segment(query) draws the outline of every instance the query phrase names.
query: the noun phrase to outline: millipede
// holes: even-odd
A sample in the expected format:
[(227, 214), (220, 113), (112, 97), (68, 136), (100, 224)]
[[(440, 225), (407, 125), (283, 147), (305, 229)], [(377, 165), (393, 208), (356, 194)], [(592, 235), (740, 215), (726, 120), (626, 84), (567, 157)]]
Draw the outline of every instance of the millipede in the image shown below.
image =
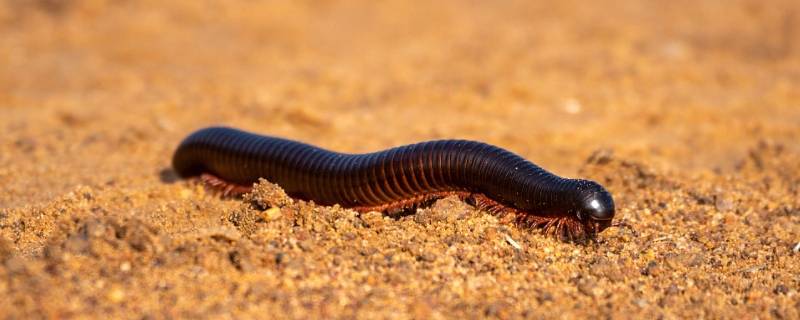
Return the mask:
[(197, 177), (228, 195), (242, 194), (250, 191), (254, 183), (263, 178), (282, 187), (289, 196), (323, 205), (335, 204), (361, 212), (378, 211), (390, 214), (428, 205), (436, 200), (453, 195), (506, 221), (512, 221), (521, 227), (542, 229), (545, 234), (568, 240), (587, 239), (613, 225), (615, 206), (612, 196), (603, 186), (591, 180), (562, 178), (509, 151), (486, 143), (464, 140), (440, 140), (417, 143), (365, 154), (350, 154), (331, 151), (300, 142), (252, 133), (228, 127), (208, 127), (192, 133), (179, 144), (172, 159), (173, 168), (180, 177)]

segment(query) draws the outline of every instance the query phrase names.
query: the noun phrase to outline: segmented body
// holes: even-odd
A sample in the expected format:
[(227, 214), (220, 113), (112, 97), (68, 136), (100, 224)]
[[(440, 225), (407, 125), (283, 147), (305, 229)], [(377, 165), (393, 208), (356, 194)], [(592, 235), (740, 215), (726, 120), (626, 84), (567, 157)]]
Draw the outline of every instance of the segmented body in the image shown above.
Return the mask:
[(444, 140), (419, 143), (366, 154), (349, 154), (334, 152), (303, 143), (274, 137), (264, 136), (224, 127), (212, 127), (199, 130), (186, 138), (178, 147), (173, 157), (173, 168), (183, 177), (205, 175), (208, 183), (221, 185), (229, 192), (238, 193), (245, 192), (261, 177), (279, 185), (292, 197), (309, 200), (324, 205), (336, 204), (361, 211), (391, 211), (418, 206), (448, 195), (455, 195), (502, 216), (512, 213), (516, 221), (528, 225), (536, 225), (551, 228), (559, 224), (561, 229), (579, 228), (577, 219), (557, 219), (574, 214), (575, 193), (597, 185), (587, 180), (561, 178), (508, 151), (485, 143), (461, 140)]

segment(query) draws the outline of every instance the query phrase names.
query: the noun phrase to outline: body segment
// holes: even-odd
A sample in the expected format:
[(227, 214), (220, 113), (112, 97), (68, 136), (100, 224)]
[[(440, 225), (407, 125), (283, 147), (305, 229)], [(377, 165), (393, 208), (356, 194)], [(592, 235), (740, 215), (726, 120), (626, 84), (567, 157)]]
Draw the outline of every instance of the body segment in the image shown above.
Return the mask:
[[(362, 211), (374, 209), (383, 210), (395, 207), (408, 207), (452, 193), (503, 214), (515, 213), (517, 222), (549, 228), (547, 224), (555, 220), (564, 220), (566, 232), (587, 234), (600, 231), (609, 225), (614, 213), (614, 205), (610, 194), (601, 186), (593, 181), (561, 178), (506, 150), (480, 142), (461, 140), (442, 140), (418, 143), (366, 154), (348, 154), (330, 151), (307, 144), (275, 137), (264, 136), (224, 127), (212, 127), (199, 130), (186, 138), (178, 147), (173, 158), (173, 168), (183, 177), (210, 175), (244, 190), (262, 178), (278, 184), (291, 196), (325, 205), (337, 204)], [(587, 227), (591, 230), (568, 230)]]

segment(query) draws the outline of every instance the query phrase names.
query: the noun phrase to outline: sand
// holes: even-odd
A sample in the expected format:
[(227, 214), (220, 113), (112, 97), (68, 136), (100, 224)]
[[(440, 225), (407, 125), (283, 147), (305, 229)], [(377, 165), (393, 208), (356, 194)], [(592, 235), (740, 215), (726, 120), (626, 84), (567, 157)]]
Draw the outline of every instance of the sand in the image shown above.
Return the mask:
[[(0, 312), (3, 318), (119, 317), (123, 318), (238, 317), (433, 318), (799, 318), (800, 300), (800, 89), (800, 8), (795, 1), (490, 1), (318, 1), (37, 1), (0, 2)], [(445, 199), (410, 216), (395, 218), (286, 199), (279, 187), (265, 182), (244, 200), (220, 198), (195, 181), (177, 180), (169, 165), (175, 145), (191, 131), (217, 123), (308, 142), (339, 151), (366, 152), (423, 140), (453, 138), (481, 140), (513, 151), (562, 176), (596, 179), (614, 193), (619, 218), (633, 227), (608, 229), (588, 244), (566, 243), (508, 224), (455, 199)]]

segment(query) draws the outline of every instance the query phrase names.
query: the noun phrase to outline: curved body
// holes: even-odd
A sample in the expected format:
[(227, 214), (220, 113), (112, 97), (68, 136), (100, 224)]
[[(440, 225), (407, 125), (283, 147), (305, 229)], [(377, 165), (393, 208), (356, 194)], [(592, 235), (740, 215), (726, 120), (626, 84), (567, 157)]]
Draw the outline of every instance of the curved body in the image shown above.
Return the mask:
[(480, 194), (510, 209), (547, 217), (566, 215), (581, 217), (580, 211), (590, 198), (599, 194), (606, 207), (610, 204), (613, 218), (613, 199), (599, 184), (586, 180), (561, 178), (508, 151), (485, 143), (461, 140), (443, 140), (418, 143), (366, 154), (349, 154), (334, 152), (299, 142), (273, 137), (264, 136), (224, 127), (212, 127), (199, 130), (186, 138), (175, 151), (172, 166), (181, 177), (209, 174), (234, 185), (249, 186), (262, 177), (281, 186), (290, 196), (314, 201), (324, 205), (339, 204), (344, 207), (380, 207), (387, 204), (422, 199), (428, 194), (445, 194), (449, 192), (464, 194)]

